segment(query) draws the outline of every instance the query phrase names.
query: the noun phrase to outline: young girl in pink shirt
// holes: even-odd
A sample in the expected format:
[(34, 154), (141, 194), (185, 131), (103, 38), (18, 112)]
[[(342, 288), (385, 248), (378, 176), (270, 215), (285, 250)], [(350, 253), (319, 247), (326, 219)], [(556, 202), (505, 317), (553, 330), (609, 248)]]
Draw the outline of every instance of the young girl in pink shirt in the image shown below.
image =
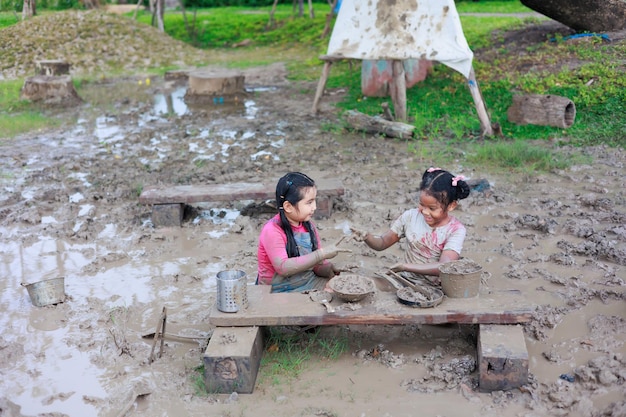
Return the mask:
[(258, 249), (258, 274), (256, 284), (272, 285), (272, 292), (299, 292), (315, 289), (323, 290), (329, 279), (339, 274), (339, 270), (328, 260), (335, 257), (339, 252), (350, 252), (346, 249), (341, 249), (334, 245), (322, 248), (316, 227), (311, 219), (316, 209), (317, 189), (313, 180), (303, 173), (290, 172), (278, 180), (276, 191), (276, 201), (279, 212), (264, 225), (260, 234)]

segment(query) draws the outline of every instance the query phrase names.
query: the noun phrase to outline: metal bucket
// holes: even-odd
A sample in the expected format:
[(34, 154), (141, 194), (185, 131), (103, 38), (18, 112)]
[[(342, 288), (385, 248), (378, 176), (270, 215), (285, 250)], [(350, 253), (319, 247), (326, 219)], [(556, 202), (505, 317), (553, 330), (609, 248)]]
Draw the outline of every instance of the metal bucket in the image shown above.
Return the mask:
[(64, 277), (59, 277), (29, 284), (21, 283), (22, 286), (26, 287), (32, 303), (34, 305), (39, 307), (63, 302), (65, 298)]
[(217, 293), (216, 300), (218, 310), (224, 312), (236, 312), (242, 309), (247, 308), (248, 304), (247, 291), (247, 277), (245, 271), (235, 270), (227, 270), (217, 273)]

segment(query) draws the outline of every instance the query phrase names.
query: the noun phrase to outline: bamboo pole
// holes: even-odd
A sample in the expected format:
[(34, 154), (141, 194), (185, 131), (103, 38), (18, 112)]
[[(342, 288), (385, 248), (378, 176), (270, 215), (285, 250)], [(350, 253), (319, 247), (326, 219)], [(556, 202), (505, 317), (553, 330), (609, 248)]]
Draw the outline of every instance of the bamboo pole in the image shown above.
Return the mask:
[(471, 94), (474, 101), (480, 123), (481, 127), (481, 132), (482, 136), (493, 136), (493, 131), (487, 109), (485, 104), (476, 79), (474, 70), (472, 65), (468, 79), (468, 86)]

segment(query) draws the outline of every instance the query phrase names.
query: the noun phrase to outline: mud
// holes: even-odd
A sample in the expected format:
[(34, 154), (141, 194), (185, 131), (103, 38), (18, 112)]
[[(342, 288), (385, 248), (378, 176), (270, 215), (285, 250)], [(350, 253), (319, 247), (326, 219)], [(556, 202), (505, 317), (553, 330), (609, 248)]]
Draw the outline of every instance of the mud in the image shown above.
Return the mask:
[[(393, 416), (421, 414), (453, 416), (625, 416), (626, 324), (625, 283), (626, 245), (624, 178), (625, 151), (606, 147), (554, 149), (571, 157), (586, 157), (567, 170), (532, 174), (499, 172), (468, 164), (461, 148), (453, 161), (432, 160), (438, 149), (437, 141), (417, 144), (343, 131), (332, 103), (342, 92), (323, 97), (320, 116), (309, 115), (316, 84), (287, 82), (283, 64), (253, 69), (245, 71), (249, 99), (233, 105), (187, 106), (181, 99), (185, 88), (156, 76), (101, 80), (82, 90), (87, 104), (74, 109), (48, 109), (65, 122), (58, 130), (37, 132), (0, 143), (0, 292), (2, 299), (0, 347), (0, 411), (6, 416), (155, 416), (235, 415), (314, 416)], [(251, 285), (256, 277), (256, 243), (262, 224), (271, 216), (263, 202), (234, 201), (220, 205), (199, 204), (188, 208), (182, 228), (153, 228), (150, 208), (138, 203), (138, 195), (146, 185), (275, 181), (287, 171), (300, 170), (316, 179), (337, 178), (344, 184), (347, 193), (335, 202), (331, 218), (317, 222), (324, 243), (334, 243), (353, 227), (378, 233), (387, 229), (394, 218), (416, 204), (416, 191), (423, 169), (437, 165), (472, 179), (487, 179), (489, 190), (472, 193), (454, 213), (469, 228), (463, 255), (476, 261), (488, 274), (480, 294), (494, 296), (501, 292), (519, 294), (519, 302), (536, 306), (534, 319), (523, 327), (529, 355), (530, 383), (513, 391), (484, 393), (477, 388), (475, 326), (327, 326), (320, 333), (329, 337), (347, 336), (351, 347), (337, 360), (316, 359), (304, 364), (298, 377), (271, 378), (261, 369), (253, 395), (201, 393), (198, 370), (211, 329), (207, 319), (215, 300), (215, 274), (226, 269), (244, 270)], [(333, 262), (354, 266), (353, 273), (369, 277), (401, 260), (401, 244), (379, 253), (362, 244), (350, 243), (352, 252), (339, 254)], [(35, 308), (22, 284), (59, 276), (65, 276), (67, 300), (54, 306)], [(191, 339), (165, 338), (163, 355), (150, 364), (153, 341), (142, 336), (155, 330), (164, 306), (168, 308), (167, 332)], [(262, 210), (248, 210), (252, 202)]]
[(375, 291), (375, 287), (374, 283), (370, 278), (352, 274), (341, 274), (334, 278), (329, 282), (329, 286), (339, 298), (345, 301), (359, 301)]

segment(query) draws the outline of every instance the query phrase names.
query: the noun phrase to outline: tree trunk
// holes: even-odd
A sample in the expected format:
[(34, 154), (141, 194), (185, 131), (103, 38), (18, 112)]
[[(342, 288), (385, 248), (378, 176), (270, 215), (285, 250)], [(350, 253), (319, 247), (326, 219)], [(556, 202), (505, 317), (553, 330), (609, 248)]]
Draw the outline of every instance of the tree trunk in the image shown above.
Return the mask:
[(51, 105), (75, 105), (79, 104), (83, 101), (76, 92), (71, 79), (70, 75), (57, 76), (37, 75), (26, 79), (20, 93), (20, 98), (34, 102), (40, 102)]
[(22, 14), (22, 20), (26, 20), (31, 17), (36, 15), (36, 0), (24, 0)]
[(154, 11), (152, 15), (152, 25), (157, 27), (160, 32), (165, 32), (165, 28), (163, 24), (163, 14), (165, 7), (165, 0), (154, 0)]
[(522, 4), (577, 31), (582, 31), (599, 32), (606, 31), (621, 30), (626, 27), (626, 1), (620, 0), (521, 0)]

